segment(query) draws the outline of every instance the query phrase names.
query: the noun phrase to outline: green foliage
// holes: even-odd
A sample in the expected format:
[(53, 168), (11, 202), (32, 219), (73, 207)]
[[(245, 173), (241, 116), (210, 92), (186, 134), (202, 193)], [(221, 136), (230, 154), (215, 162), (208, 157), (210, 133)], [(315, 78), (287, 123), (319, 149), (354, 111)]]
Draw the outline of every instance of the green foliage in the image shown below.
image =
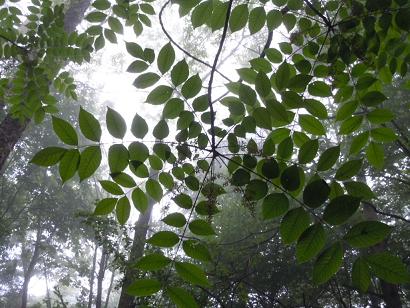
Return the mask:
[[(395, 141), (403, 142), (390, 123), (396, 116), (382, 87), (392, 83), (392, 76), (406, 76), (408, 64), (409, 7), (401, 1), (344, 2), (340, 6), (330, 0), (322, 9), (316, 2), (273, 0), (268, 6), (265, 0), (256, 5), (243, 1), (174, 1), (164, 4), (178, 5), (180, 17), (186, 16), (193, 28), (208, 27), (219, 39), (220, 49), (224, 47), (226, 36), (235, 38), (240, 29), (252, 36), (266, 28), (271, 31), (283, 25), (291, 39), (278, 43), (278, 50), (267, 45), (259, 57), (249, 60), (250, 66), (238, 68), (239, 81), (230, 80), (219, 71), (218, 53), (206, 76), (191, 66), (192, 54), (185, 52), (186, 59), (175, 52), (172, 40), (156, 51), (132, 42), (125, 42), (126, 51), (134, 58), (126, 71), (137, 74), (133, 84), (138, 90), (154, 87), (144, 101), (163, 109), (161, 117), (152, 128), (141, 115), (135, 114), (130, 130), (136, 139), (127, 147), (121, 143), (110, 145), (108, 152), (108, 163), (113, 181), (100, 181), (104, 190), (120, 198), (106, 198), (97, 203), (95, 215), (104, 215), (115, 211), (119, 224), (127, 223), (131, 208), (125, 188), (132, 189), (131, 198), (135, 207), (143, 214), (148, 208), (148, 200), (162, 201), (166, 191), (176, 189), (172, 199), (182, 212), (168, 214), (162, 221), (177, 231), (157, 231), (146, 242), (162, 248), (172, 248), (182, 241), (182, 249), (188, 257), (201, 261), (212, 260), (208, 250), (200, 241), (184, 239), (187, 230), (198, 236), (215, 236), (216, 232), (210, 223), (213, 215), (219, 211), (218, 201), (224, 193), (241, 192), (245, 204), (254, 209), (261, 205), (263, 219), (280, 219), (279, 231), (284, 244), (296, 243), (296, 258), (300, 264), (316, 257), (313, 268), (313, 281), (318, 284), (325, 283), (337, 273), (345, 258), (343, 241), (354, 249), (372, 246), (385, 240), (391, 228), (381, 222), (367, 221), (357, 223), (362, 200), (371, 200), (376, 196), (367, 184), (359, 181), (364, 171), (383, 168), (386, 162), (384, 147)], [(90, 57), (90, 51), (102, 48), (107, 40), (114, 43), (127, 25), (132, 25), (137, 36), (151, 23), (148, 15), (155, 15), (154, 7), (145, 2), (138, 5), (138, 14), (131, 13), (132, 5), (127, 4), (123, 10), (111, 8), (110, 1), (97, 0), (93, 4), (95, 9), (84, 18), (92, 24), (82, 39), (75, 31), (71, 42), (56, 21), (56, 30), (68, 41), (51, 62), (66, 59), (80, 63)], [(46, 167), (60, 163), (60, 175), (65, 182), (77, 172), (81, 181), (93, 175), (102, 161), (100, 144), (88, 145), (80, 152), (78, 133), (69, 122), (53, 116), (53, 129), (66, 148), (48, 147), (35, 155), (31, 162)], [(6, 97), (11, 109), (20, 118), (32, 118), (33, 114), (54, 105), (48, 94), (48, 85), (35, 103), (25, 97), (33, 83), (53, 83), (57, 90), (75, 99), (75, 88), (72, 78), (66, 72), (54, 77), (39, 57), (40, 65), (22, 62), (11, 82), (14, 86)], [(369, 288), (371, 274), (392, 284), (408, 282), (408, 273), (401, 261), (387, 253), (379, 253), (356, 259), (352, 269), (353, 284), (363, 292)], [(194, 298), (183, 289), (168, 285), (165, 279), (139, 279), (127, 290), (134, 296), (152, 295), (162, 289), (178, 307), (196, 307)], [(177, 261), (179, 244), (173, 262), (177, 274), (188, 283), (208, 287), (209, 283), (205, 273), (197, 264)], [(79, 115), (80, 130), (86, 139), (99, 143), (101, 139), (101, 124), (82, 108)], [(126, 120), (116, 111), (108, 107), (106, 118), (107, 129), (111, 136), (122, 140), (127, 132)], [(136, 266), (143, 270), (160, 270), (172, 259), (158, 254), (144, 257)], [(22, 57), (13, 40), (2, 39), (4, 54), (13, 58)], [(215, 100), (214, 76), (219, 75), (227, 79), (225, 95)], [(37, 40), (20, 39), (24, 48), (35, 49), (45, 43), (43, 35), (34, 31)], [(228, 167), (228, 175), (216, 167), (219, 162)], [(70, 56), (68, 51), (75, 48), (82, 50), (78, 56)], [(147, 139), (150, 129), (156, 141), (154, 146)], [(56, 7), (53, 14), (61, 20), (63, 13)], [(211, 218), (207, 220), (192, 216), (194, 212)], [(343, 225), (355, 223), (346, 234)], [(11, 30), (11, 37), (17, 38), (16, 30)], [(99, 24), (106, 24), (110, 29), (103, 29)]]

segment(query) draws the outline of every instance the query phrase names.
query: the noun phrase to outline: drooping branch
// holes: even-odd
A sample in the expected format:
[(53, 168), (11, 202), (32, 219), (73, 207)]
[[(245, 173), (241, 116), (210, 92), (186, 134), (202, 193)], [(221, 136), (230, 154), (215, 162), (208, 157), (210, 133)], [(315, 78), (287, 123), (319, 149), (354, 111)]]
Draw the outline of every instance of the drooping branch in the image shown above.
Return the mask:
[(208, 102), (210, 110), (211, 118), (211, 128), (212, 146), (212, 150), (215, 151), (216, 150), (215, 145), (216, 145), (215, 140), (215, 115), (213, 107), (212, 98), (212, 87), (214, 76), (220, 55), (225, 41), (228, 28), (229, 20), (229, 19), (231, 12), (233, 0), (229, 0), (226, 16), (222, 35), (217, 52), (215, 56), (212, 68), (208, 85)]
[[(168, 0), (162, 7), (159, 13), (159, 20), (161, 28), (163, 32), (167, 37), (173, 45), (174, 45), (181, 51), (186, 55), (196, 61), (208, 67), (208, 68), (212, 68), (212, 66), (208, 63), (201, 59), (197, 57), (185, 49), (175, 41), (166, 29), (164, 24), (163, 21), (163, 13), (166, 7), (170, 2), (170, 0)], [(231, 82), (230, 78), (229, 78), (221, 72), (219, 70), (215, 69), (216, 72), (222, 77), (228, 81)]]

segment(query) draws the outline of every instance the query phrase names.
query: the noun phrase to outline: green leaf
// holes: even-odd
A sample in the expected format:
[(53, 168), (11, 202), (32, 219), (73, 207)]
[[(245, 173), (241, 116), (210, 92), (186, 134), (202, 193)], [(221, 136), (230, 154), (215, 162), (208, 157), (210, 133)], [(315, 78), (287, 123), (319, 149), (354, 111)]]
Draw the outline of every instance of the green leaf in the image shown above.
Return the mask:
[(139, 73), (145, 71), (149, 66), (146, 62), (139, 60), (135, 60), (135, 61), (131, 63), (128, 67), (126, 71), (129, 73)]
[(364, 105), (369, 106), (376, 106), (386, 100), (387, 98), (385, 95), (378, 91), (369, 91), (371, 92), (367, 92), (361, 99), (361, 101)]
[(349, 153), (349, 155), (354, 155), (359, 153), (364, 147), (367, 143), (369, 138), (369, 133), (370, 132), (366, 131), (354, 137), (352, 141), (351, 142)]
[(327, 119), (328, 116), (326, 107), (320, 102), (314, 99), (305, 99), (303, 103), (306, 110), (312, 115), (320, 119)]
[(247, 23), (249, 14), (248, 5), (246, 4), (242, 4), (238, 5), (232, 10), (231, 15), (229, 21), (229, 27), (232, 33), (240, 30), (245, 27), (246, 23)]
[(252, 116), (255, 118), (256, 124), (258, 127), (268, 129), (272, 129), (272, 124), (271, 117), (267, 109), (263, 107), (258, 107), (254, 109)]
[(54, 165), (58, 163), (66, 152), (67, 150), (63, 148), (57, 147), (48, 147), (46, 148), (41, 150), (37, 153), (34, 156), (30, 161), (30, 163), (37, 164), (35, 165), (46, 167)]
[(346, 195), (342, 195), (332, 199), (325, 209), (323, 216), (323, 219), (327, 222), (332, 225), (340, 225), (344, 223), (356, 212), (360, 205), (360, 199), (352, 196)]
[(159, 70), (162, 74), (166, 73), (171, 67), (173, 64), (175, 60), (175, 52), (170, 42), (163, 46), (158, 55), (157, 61), (157, 65)]
[(139, 279), (131, 284), (127, 289), (127, 293), (130, 295), (138, 297), (144, 296), (148, 296), (158, 292), (161, 288), (161, 285), (159, 281), (155, 279)]
[(225, 2), (217, 1), (218, 2), (214, 2), (214, 6), (210, 23), (211, 25), (212, 32), (224, 27), (229, 2)]
[(315, 140), (309, 140), (302, 145), (298, 154), (298, 160), (300, 164), (306, 164), (312, 162), (315, 157), (319, 148), (319, 144), (318, 139), (313, 139)]
[(242, 186), (248, 184), (250, 180), (250, 176), (249, 172), (242, 168), (238, 169), (233, 173), (233, 174), (231, 178), (231, 184), (235, 186)]
[(200, 219), (196, 219), (189, 223), (189, 228), (191, 232), (197, 235), (206, 236), (215, 234), (215, 232), (212, 227), (207, 221)]
[(152, 179), (148, 179), (145, 185), (145, 187), (147, 192), (155, 201), (160, 202), (162, 198), (163, 194), (163, 193), (162, 189), (160, 185), (157, 181)]
[[(267, 26), (269, 30), (270, 31), (274, 30), (279, 27), (282, 23), (282, 14), (280, 11), (276, 10), (271, 10), (267, 15)], [(282, 60), (275, 62), (277, 61), (273, 61), (268, 57), (271, 61), (275, 63), (278, 63)]]
[(108, 18), (108, 24), (112, 31), (116, 32), (117, 33), (121, 34), (124, 33), (122, 23), (116, 18), (111, 16), (109, 17)]
[(299, 115), (299, 124), (302, 128), (302, 129), (311, 134), (316, 135), (326, 135), (326, 131), (321, 122), (314, 117), (310, 115)]
[(245, 190), (245, 198), (248, 200), (254, 201), (259, 200), (266, 196), (268, 189), (266, 182), (261, 180), (255, 179), (250, 181)]
[(300, 187), (301, 183), (300, 175), (299, 173), (299, 169), (297, 165), (293, 165), (289, 167), (288, 167), (282, 172), (280, 180), (281, 180), (281, 184), (286, 190), (291, 191), (295, 191)]
[(167, 294), (170, 298), (177, 308), (195, 308), (199, 307), (195, 300), (193, 296), (185, 290), (181, 288), (177, 287), (169, 287), (167, 290)]
[(371, 255), (365, 257), (365, 259), (369, 265), (373, 273), (379, 278), (387, 282), (395, 284), (404, 283), (410, 283), (410, 275), (408, 270), (399, 257), (394, 256), (387, 252), (382, 252)]
[(319, 256), (314, 265), (313, 272), (313, 281), (317, 284), (322, 284), (329, 280), (333, 275), (337, 273), (340, 268), (342, 264), (344, 252), (343, 247), (341, 242), (337, 242), (328, 248)]
[(88, 21), (92, 23), (100, 23), (104, 21), (107, 16), (105, 13), (97, 11), (95, 11), (90, 13), (84, 18)]
[(361, 125), (363, 120), (363, 116), (352, 116), (342, 122), (340, 127), (339, 134), (344, 135), (348, 135), (352, 133), (358, 129)]
[(117, 204), (118, 199), (116, 198), (107, 198), (100, 200), (96, 205), (96, 207), (94, 211), (94, 215), (107, 215), (111, 213), (114, 209), (116, 204)]
[(131, 131), (133, 135), (137, 138), (143, 139), (148, 132), (148, 126), (144, 118), (143, 118), (136, 113), (133, 119), (131, 127)]
[(178, 86), (184, 82), (188, 78), (189, 74), (189, 69), (188, 65), (185, 60), (184, 58), (183, 60), (182, 60), (176, 64), (174, 66), (171, 71), (171, 79), (174, 86)]
[(363, 159), (358, 159), (356, 160), (351, 160), (343, 164), (339, 168), (336, 172), (335, 177), (337, 180), (342, 181), (347, 180), (359, 173), (363, 163)]
[(148, 205), (148, 200), (146, 194), (138, 187), (134, 189), (132, 193), (131, 198), (135, 208), (142, 213), (146, 213), (144, 212), (148, 209), (149, 203)]
[(198, 74), (196, 74), (188, 79), (184, 84), (182, 87), (181, 92), (183, 96), (187, 99), (195, 97), (199, 92), (201, 89), (202, 85), (202, 81)]
[[(297, 92), (304, 92), (304, 91), (306, 87), (309, 83), (313, 77), (310, 75), (302, 74), (298, 74), (290, 79), (288, 85), (289, 89), (293, 90)], [(314, 101), (316, 100), (312, 100), (310, 101)]]
[(150, 92), (146, 99), (146, 102), (153, 105), (160, 105), (166, 102), (172, 96), (173, 90), (170, 86), (160, 85), (154, 89)]
[(335, 163), (336, 163), (340, 155), (340, 145), (336, 145), (338, 146), (328, 148), (328, 149), (323, 152), (320, 157), (317, 166), (317, 170), (320, 171), (324, 171), (328, 170), (333, 167)]
[(80, 163), (78, 169), (78, 173), (81, 181), (93, 175), (98, 168), (100, 166), (102, 157), (101, 152), (101, 150), (99, 146), (92, 146), (85, 148), (81, 154)]
[(178, 235), (173, 232), (169, 231), (160, 231), (155, 233), (152, 237), (147, 240), (147, 244), (148, 243), (155, 246), (167, 248), (170, 248), (174, 246), (179, 242), (179, 238)]
[(131, 143), (128, 148), (129, 153), (129, 157), (131, 161), (137, 161), (140, 163), (142, 163), (148, 158), (149, 154), (149, 150), (147, 147), (147, 146), (140, 142), (135, 142), (135, 141)]
[(184, 215), (176, 212), (177, 213), (172, 213), (163, 218), (162, 221), (168, 225), (179, 228), (184, 226), (186, 224), (186, 220)]
[(136, 262), (135, 267), (141, 270), (146, 271), (156, 271), (162, 269), (168, 265), (171, 261), (172, 260), (159, 253), (152, 253), (141, 258)]
[(266, 178), (271, 179), (276, 178), (279, 176), (280, 172), (279, 166), (277, 162), (272, 158), (265, 160), (262, 165), (262, 173)]
[(390, 234), (391, 228), (387, 225), (381, 222), (375, 221), (365, 221), (357, 224), (350, 229), (344, 238), (352, 247), (356, 248), (360, 248), (369, 247), (374, 245), (382, 241)]
[(98, 9), (99, 10), (106, 10), (110, 8), (111, 6), (110, 2), (107, 0), (97, 0), (92, 3), (92, 6)]
[(69, 145), (78, 145), (78, 138), (77, 134), (75, 130), (72, 126), (71, 124), (64, 120), (53, 116), (52, 119), (53, 130), (62, 142)]
[(331, 87), (325, 83), (321, 81), (315, 81), (311, 83), (310, 83), (308, 87), (308, 91), (312, 96), (323, 97), (327, 97), (332, 96), (332, 94)]
[(129, 54), (134, 57), (138, 58), (143, 59), (143, 49), (137, 44), (133, 42), (126, 42), (126, 49)]
[(79, 123), (80, 129), (83, 135), (88, 139), (93, 141), (100, 142), (101, 136), (102, 133), (100, 124), (98, 120), (90, 113), (81, 107), (80, 106), (79, 119)]
[(289, 211), (283, 218), (280, 225), (280, 232), (282, 240), (284, 244), (290, 244), (297, 240), (304, 231), (309, 227), (310, 221), (310, 216), (302, 207), (298, 207)]
[(288, 63), (284, 62), (277, 68), (277, 70), (275, 76), (275, 83), (278, 90), (280, 91), (286, 88), (289, 82), (290, 78), (290, 66)]
[(397, 139), (397, 135), (396, 134), (391, 128), (385, 127), (380, 127), (371, 130), (370, 133), (371, 138), (375, 141), (385, 143), (394, 141)]
[(173, 198), (174, 202), (180, 207), (185, 209), (189, 209), (192, 208), (193, 205), (191, 197), (189, 195), (182, 193), (179, 194)]
[(306, 229), (300, 236), (296, 246), (296, 256), (298, 263), (303, 263), (308, 261), (317, 255), (321, 251), (324, 246), (326, 242), (326, 233), (322, 225), (319, 223), (314, 225), (313, 225)]
[(163, 110), (163, 117), (169, 119), (173, 119), (179, 116), (180, 114), (184, 109), (184, 103), (181, 99), (177, 98), (171, 98), (166, 104)]
[(134, 86), (139, 89), (144, 89), (153, 86), (160, 78), (160, 76), (158, 74), (150, 72), (142, 74), (135, 79), (133, 83)]
[(175, 265), (175, 269), (178, 275), (183, 279), (190, 283), (204, 287), (208, 287), (211, 285), (210, 284), (203, 270), (196, 265), (186, 262), (176, 262)]
[(374, 142), (370, 142), (367, 147), (366, 151), (366, 155), (368, 160), (371, 165), (380, 170), (383, 169), (384, 163), (384, 150), (382, 145)]
[(127, 128), (126, 123), (122, 116), (116, 111), (108, 107), (106, 115), (106, 120), (107, 128), (110, 134), (114, 137), (119, 139), (123, 139), (125, 135), (126, 131)]
[(277, 152), (278, 156), (284, 159), (287, 159), (291, 157), (293, 150), (293, 142), (291, 137), (286, 137), (288, 138), (283, 139), (283, 141), (279, 143)]
[(289, 207), (289, 201), (285, 194), (283, 193), (274, 193), (267, 195), (264, 199), (262, 203), (262, 213), (263, 219), (272, 219), (280, 216), (285, 214), (288, 211)]
[[(274, 48), (267, 48), (269, 49), (265, 49), (266, 56), (269, 60), (270, 62), (274, 63), (278, 63), (282, 62), (282, 56), (281, 52)], [(269, 26), (269, 20), (268, 22), (268, 28)], [(269, 18), (269, 14), (270, 14), (269, 12), (268, 16)], [(281, 14), (280, 11), (279, 14)]]
[(312, 208), (317, 208), (321, 206), (327, 199), (329, 197), (330, 191), (331, 190), (329, 186), (323, 179), (319, 179), (312, 182), (307, 185), (306, 186), (303, 193), (303, 202), (308, 206)]
[(183, 249), (187, 256), (198, 260), (207, 262), (212, 260), (210, 253), (206, 247), (206, 246), (196, 240), (184, 240), (182, 244)]
[(129, 201), (127, 197), (125, 196), (118, 200), (116, 207), (116, 215), (118, 222), (122, 225), (124, 225), (127, 221), (130, 215), (130, 211), (131, 209)]
[(384, 109), (378, 108), (380, 109), (376, 109), (367, 114), (367, 117), (370, 122), (374, 124), (380, 124), (388, 122), (394, 119), (394, 113), (388, 109)]
[(123, 187), (132, 188), (136, 186), (137, 185), (135, 181), (131, 176), (124, 172), (118, 172), (116, 173), (112, 173), (111, 176), (115, 182)]
[(211, 15), (212, 13), (213, 5), (212, 1), (207, 0), (209, 1), (204, 1), (195, 7), (191, 15), (191, 22), (194, 29), (206, 23)]
[(361, 182), (357, 182), (349, 181), (350, 182), (345, 182), (343, 183), (349, 195), (366, 200), (370, 200), (376, 197), (375, 195), (367, 184)]
[(68, 180), (74, 176), (78, 168), (80, 159), (80, 154), (78, 150), (76, 149), (73, 149), (66, 151), (62, 158), (60, 162), (59, 169), (60, 176), (62, 180), (63, 184), (64, 183)]
[(358, 102), (355, 100), (353, 100), (345, 103), (338, 108), (336, 115), (336, 121), (342, 121), (346, 119), (352, 115), (356, 110), (358, 106)]
[(363, 257), (358, 257), (355, 261), (353, 265), (352, 272), (352, 282), (354, 286), (358, 288), (361, 292), (366, 292), (370, 286), (371, 280), (369, 269), (369, 267), (367, 263)]
[(104, 190), (111, 194), (116, 195), (123, 195), (124, 193), (120, 186), (116, 183), (111, 181), (105, 180), (99, 180), (100, 184)]
[(108, 162), (111, 173), (115, 173), (123, 171), (128, 165), (129, 161), (129, 154), (127, 148), (122, 144), (114, 144), (109, 148), (108, 155)]
[[(272, 93), (271, 88), (271, 84), (269, 79), (265, 73), (263, 72), (259, 72), (255, 77), (254, 82), (255, 80), (255, 88), (260, 97), (264, 98), (268, 96)], [(240, 112), (236, 114), (243, 114), (243, 112)], [(252, 70), (251, 70), (252, 72), (254, 71)]]
[(158, 139), (161, 140), (166, 138), (169, 134), (169, 130), (167, 122), (164, 120), (160, 120), (153, 130), (153, 136)]
[(249, 22), (248, 27), (249, 25), (250, 34), (254, 34), (258, 32), (262, 29), (265, 24), (266, 18), (266, 13), (264, 7), (257, 7), (253, 9), (252, 9), (250, 13), (249, 14)]

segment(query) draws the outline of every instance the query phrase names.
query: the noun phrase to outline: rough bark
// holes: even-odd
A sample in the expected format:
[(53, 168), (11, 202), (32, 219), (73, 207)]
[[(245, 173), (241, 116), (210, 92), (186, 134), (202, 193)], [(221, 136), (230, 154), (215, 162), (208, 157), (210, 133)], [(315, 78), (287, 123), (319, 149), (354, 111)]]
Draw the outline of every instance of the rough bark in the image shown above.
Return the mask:
[(24, 273), (24, 279), (21, 292), (21, 308), (25, 308), (27, 307), (28, 295), (28, 287), (29, 283), (34, 271), (35, 265), (37, 264), (40, 254), (41, 246), (40, 248), (41, 241), (41, 237), (42, 229), (38, 226), (36, 237), (36, 241), (35, 241), (33, 254), (31, 258), (30, 262), (27, 268)]
[[(31, 119), (26, 119), (22, 122), (14, 118), (9, 112), (0, 125), (0, 175), (4, 172), (5, 163), (7, 159), (12, 151), (14, 147), (21, 138), (27, 126)], [(81, 0), (70, 7), (67, 11), (65, 15), (64, 22), (64, 28), (67, 33), (73, 32), (83, 19), (85, 12), (90, 5), (91, 0)]]
[(93, 299), (93, 291), (95, 275), (96, 263), (97, 253), (98, 249), (98, 245), (96, 244), (95, 246), (93, 259), (92, 268), (90, 275), (90, 279), (89, 281), (90, 287), (88, 303), (88, 308), (90, 308), (92, 307)]
[[(139, 258), (143, 256), (144, 250), (149, 224), (151, 217), (152, 211), (155, 201), (150, 198), (149, 206), (144, 214), (140, 214), (139, 218), (135, 225), (135, 231), (131, 251), (128, 260), (128, 265), (135, 263)], [(133, 296), (129, 295), (126, 291), (127, 289), (135, 279), (137, 272), (135, 269), (130, 266), (128, 266), (125, 273), (120, 296), (118, 307), (121, 308), (132, 308), (136, 307)]]

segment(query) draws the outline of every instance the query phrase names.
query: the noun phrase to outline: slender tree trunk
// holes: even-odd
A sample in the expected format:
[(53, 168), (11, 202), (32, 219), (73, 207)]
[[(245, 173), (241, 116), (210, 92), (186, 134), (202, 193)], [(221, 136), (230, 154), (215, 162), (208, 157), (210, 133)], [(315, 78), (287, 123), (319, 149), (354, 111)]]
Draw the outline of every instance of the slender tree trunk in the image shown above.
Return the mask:
[(108, 257), (108, 255), (103, 246), (102, 250), (101, 257), (99, 265), (99, 270), (97, 278), (97, 287), (96, 304), (96, 308), (101, 308), (102, 306), (102, 285), (104, 278), (107, 263)]
[(88, 306), (86, 307), (90, 308), (92, 307), (93, 299), (93, 291), (95, 275), (96, 263), (98, 249), (98, 245), (96, 243), (95, 246), (93, 259), (92, 270), (91, 270), (89, 283), (90, 287), (88, 303)]
[[(399, 293), (398, 286), (394, 284), (389, 283), (381, 279), (380, 280), (380, 285), (382, 292), (383, 299), (385, 302), (387, 308), (401, 308), (402, 305)], [(369, 220), (378, 220), (377, 214), (371, 206), (364, 203), (364, 216)], [(384, 241), (370, 248), (370, 251), (375, 252), (381, 252), (387, 250), (387, 245), (386, 241)]]
[(26, 308), (27, 306), (28, 294), (28, 287), (31, 277), (32, 277), (35, 266), (37, 264), (40, 254), (41, 235), (42, 231), (41, 227), (38, 227), (36, 237), (36, 241), (35, 241), (33, 254), (27, 269), (24, 274), (24, 279), (21, 292), (21, 308)]
[(51, 303), (50, 291), (49, 288), (48, 279), (46, 266), (44, 263), (44, 275), (46, 286), (46, 307), (48, 308), (52, 308)]
[(112, 272), (112, 273), (110, 281), (109, 287), (107, 291), (106, 298), (104, 306), (104, 308), (107, 308), (108, 306), (109, 300), (111, 293), (113, 285), (115, 274), (115, 268)]
[[(12, 151), (14, 147), (21, 138), (31, 119), (26, 119), (22, 122), (14, 118), (9, 112), (4, 119), (0, 124), (0, 175), (4, 172), (5, 163), (7, 159)], [(90, 5), (91, 0), (81, 0), (70, 7), (67, 11), (65, 15), (64, 22), (64, 28), (67, 33), (73, 32), (83, 19), (85, 12)]]
[(125, 273), (120, 297), (118, 307), (121, 308), (135, 308), (134, 297), (127, 293), (127, 288), (131, 285), (135, 278), (137, 271), (130, 266), (138, 259), (143, 255), (149, 224), (151, 217), (152, 211), (155, 201), (150, 198), (149, 201), (149, 205), (145, 213), (140, 215), (135, 225), (135, 230), (133, 242), (130, 254), (128, 260), (128, 265)]

